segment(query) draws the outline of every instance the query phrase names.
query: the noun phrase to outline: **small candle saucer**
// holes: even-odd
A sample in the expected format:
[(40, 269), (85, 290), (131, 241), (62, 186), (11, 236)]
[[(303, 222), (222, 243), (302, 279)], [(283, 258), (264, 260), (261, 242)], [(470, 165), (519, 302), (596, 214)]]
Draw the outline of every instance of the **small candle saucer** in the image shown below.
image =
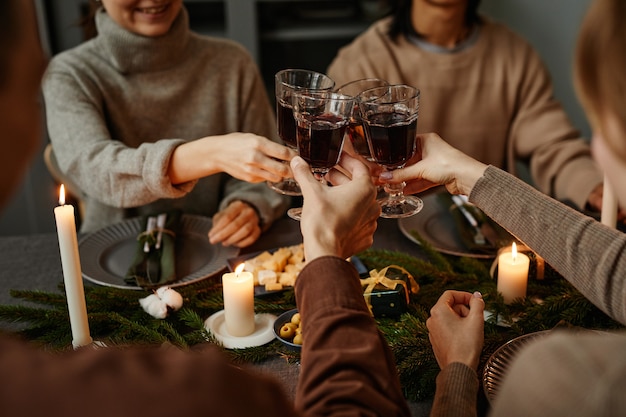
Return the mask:
[(205, 327), (213, 336), (217, 340), (222, 343), (225, 348), (230, 349), (240, 349), (258, 346), (268, 343), (274, 339), (275, 335), (273, 329), (273, 325), (277, 317), (270, 314), (255, 314), (255, 329), (253, 333), (247, 336), (239, 337), (230, 335), (227, 331), (224, 314), (224, 310), (220, 310), (205, 320)]

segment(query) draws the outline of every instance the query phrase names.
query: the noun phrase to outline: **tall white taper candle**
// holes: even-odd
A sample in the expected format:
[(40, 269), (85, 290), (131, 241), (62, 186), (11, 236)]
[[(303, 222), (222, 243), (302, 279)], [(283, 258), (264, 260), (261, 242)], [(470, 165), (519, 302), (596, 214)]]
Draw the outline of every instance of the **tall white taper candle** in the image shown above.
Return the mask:
[(608, 179), (605, 174), (604, 178), (603, 191), (603, 196), (601, 216), (601, 222), (606, 225), (615, 228), (617, 223), (617, 217), (618, 203), (615, 194), (611, 185), (608, 181)]
[(54, 209), (62, 266), (72, 334), (72, 343), (75, 348), (92, 344), (92, 339), (90, 335), (79, 255), (75, 222), (74, 207), (70, 205), (65, 205), (65, 193), (64, 186), (61, 185), (59, 201), (59, 206)]

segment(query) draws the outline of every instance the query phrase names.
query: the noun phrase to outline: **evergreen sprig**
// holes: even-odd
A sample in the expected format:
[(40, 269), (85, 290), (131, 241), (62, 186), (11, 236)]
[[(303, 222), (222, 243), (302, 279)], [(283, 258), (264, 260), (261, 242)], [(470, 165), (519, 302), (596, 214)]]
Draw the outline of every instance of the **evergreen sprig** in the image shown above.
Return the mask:
[[(493, 314), (485, 323), (485, 341), (481, 362), (481, 367), (493, 352), (505, 342), (522, 334), (564, 326), (570, 326), (594, 329), (615, 329), (623, 327), (586, 300), (579, 292), (547, 265), (544, 280), (530, 279), (527, 297), (507, 306), (497, 292), (496, 281), (491, 277), (489, 264), (473, 258), (444, 256), (422, 241), (425, 258), (416, 258), (405, 253), (382, 250), (368, 250), (358, 255), (368, 269), (381, 269), (390, 265), (399, 265), (413, 275), (420, 287), (419, 293), (411, 295), (407, 311), (397, 319), (381, 318), (376, 319), (379, 328), (387, 340), (395, 357), (406, 399), (417, 401), (432, 398), (435, 388), (435, 378), (439, 370), (428, 337), (426, 322), (431, 308), (446, 289), (481, 291), (487, 310)], [(207, 343), (219, 344), (204, 327), (204, 320), (224, 307), (220, 281), (209, 279), (175, 289), (183, 296), (184, 308), (176, 312), (171, 312), (165, 320), (154, 319), (141, 309), (138, 300), (148, 295), (148, 291), (132, 291), (108, 287), (85, 287), (85, 295), (92, 337), (110, 346), (134, 344), (170, 344), (186, 350)], [(63, 284), (58, 294), (38, 291), (11, 291), (12, 296), (37, 305), (0, 305), (0, 321), (20, 324), (24, 327), (18, 332), (25, 338), (47, 349), (63, 350), (71, 347), (71, 332)], [(299, 361), (299, 353), (291, 350), (276, 340), (263, 346), (246, 349), (224, 350), (234, 362), (258, 362), (277, 357), (283, 358), (293, 363)], [(255, 300), (255, 312), (277, 314), (295, 308), (295, 296), (292, 289), (284, 292)], [(502, 322), (509, 323), (508, 327), (501, 326)]]

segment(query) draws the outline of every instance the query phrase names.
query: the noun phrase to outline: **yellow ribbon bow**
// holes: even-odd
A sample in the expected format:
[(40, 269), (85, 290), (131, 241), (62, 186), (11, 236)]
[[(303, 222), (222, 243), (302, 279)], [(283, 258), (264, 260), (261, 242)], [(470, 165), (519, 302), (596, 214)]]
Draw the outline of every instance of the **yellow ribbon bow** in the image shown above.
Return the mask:
[(396, 285), (400, 284), (404, 287), (407, 304), (409, 303), (409, 289), (406, 282), (400, 279), (391, 279), (386, 277), (387, 271), (391, 268), (396, 269), (407, 275), (410, 286), (410, 293), (417, 294), (419, 290), (419, 286), (411, 274), (405, 269), (396, 265), (390, 265), (379, 271), (375, 269), (369, 271), (370, 277), (361, 279), (361, 285), (366, 287), (363, 294), (367, 305), (372, 315), (373, 315), (373, 308), (371, 302), (371, 295), (374, 288), (378, 283), (389, 289), (395, 289)]

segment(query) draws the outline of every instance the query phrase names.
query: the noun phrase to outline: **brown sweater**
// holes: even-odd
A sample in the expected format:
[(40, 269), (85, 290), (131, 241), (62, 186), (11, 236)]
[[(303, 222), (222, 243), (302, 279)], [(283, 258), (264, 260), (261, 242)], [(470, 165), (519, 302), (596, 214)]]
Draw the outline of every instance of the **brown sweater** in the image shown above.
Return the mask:
[[(605, 226), (547, 197), (531, 187), (494, 167), (489, 167), (470, 193), (470, 200), (540, 255), (599, 308), (622, 324), (626, 324), (626, 281), (622, 278), (626, 267), (626, 234)], [(491, 415), (498, 416), (614, 416), (626, 414), (626, 356), (626, 333), (563, 334), (559, 332), (524, 348), (518, 360), (514, 362), (497, 397)], [(437, 378), (437, 391), (431, 416), (470, 416), (476, 414), (477, 379), (474, 371), (456, 362), (443, 370)]]
[(340, 51), (326, 72), (339, 86), (349, 81), (369, 77), (380, 77), (392, 83), (405, 83), (419, 88), (421, 93), (418, 126), (419, 132), (435, 132), (455, 147), (483, 162), (500, 167), (516, 175), (515, 161), (520, 160), (529, 164), (532, 180), (538, 189), (562, 201), (569, 200), (582, 209), (592, 189), (602, 182), (601, 173), (590, 156), (589, 146), (572, 126), (559, 103), (555, 100), (548, 72), (537, 54), (527, 42), (502, 25), (486, 20), (480, 27), (476, 43), (456, 53), (437, 53), (420, 48), (401, 36), (394, 43), (387, 35), (388, 17), (372, 25), (369, 29)]
[(0, 407), (4, 414), (16, 417), (45, 415), (49, 417), (96, 416), (116, 417), (225, 416), (409, 416), (410, 412), (401, 392), (398, 376), (389, 350), (366, 306), (356, 271), (352, 265), (339, 258), (325, 257), (313, 261), (300, 273), (296, 286), (296, 294), (306, 336), (303, 352), (295, 408), (275, 380), (247, 372), (231, 365), (217, 349), (209, 348), (201, 353), (191, 353), (173, 349), (88, 349), (55, 356), (17, 341), (0, 339), (0, 376), (3, 382), (0, 391)]

